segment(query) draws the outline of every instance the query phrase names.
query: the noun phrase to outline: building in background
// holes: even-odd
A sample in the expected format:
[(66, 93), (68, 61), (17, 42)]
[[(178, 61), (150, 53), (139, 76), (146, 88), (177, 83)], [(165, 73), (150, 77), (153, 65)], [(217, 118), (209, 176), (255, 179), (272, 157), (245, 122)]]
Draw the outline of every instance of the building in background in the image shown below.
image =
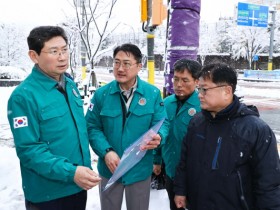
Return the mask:
[(277, 10), (280, 10), (280, 0), (244, 0), (244, 2), (246, 2), (254, 4), (264, 5), (273, 6), (275, 5)]

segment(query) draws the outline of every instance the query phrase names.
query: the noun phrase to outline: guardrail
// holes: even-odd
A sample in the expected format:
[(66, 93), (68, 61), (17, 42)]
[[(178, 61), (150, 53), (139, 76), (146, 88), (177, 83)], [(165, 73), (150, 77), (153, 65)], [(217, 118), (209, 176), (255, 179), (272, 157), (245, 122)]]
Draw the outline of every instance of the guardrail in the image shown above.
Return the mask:
[(271, 71), (265, 70), (245, 70), (243, 75), (245, 78), (260, 79), (280, 79), (280, 70), (275, 70)]

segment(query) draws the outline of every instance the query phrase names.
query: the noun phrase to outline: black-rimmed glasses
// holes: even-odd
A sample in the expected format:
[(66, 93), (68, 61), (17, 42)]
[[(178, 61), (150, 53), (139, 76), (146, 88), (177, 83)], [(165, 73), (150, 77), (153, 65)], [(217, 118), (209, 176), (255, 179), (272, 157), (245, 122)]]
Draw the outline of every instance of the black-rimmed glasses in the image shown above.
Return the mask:
[(203, 95), (206, 95), (207, 91), (213, 89), (221, 87), (229, 86), (227, 85), (219, 85), (221, 86), (217, 86), (208, 88), (197, 87), (198, 92)]

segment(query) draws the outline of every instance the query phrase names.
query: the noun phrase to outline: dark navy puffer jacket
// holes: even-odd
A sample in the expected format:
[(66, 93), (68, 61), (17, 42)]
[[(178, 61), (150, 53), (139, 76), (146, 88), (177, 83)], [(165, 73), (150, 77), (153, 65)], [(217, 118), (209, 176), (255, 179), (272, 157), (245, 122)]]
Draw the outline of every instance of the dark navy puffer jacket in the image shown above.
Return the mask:
[(256, 107), (248, 107), (244, 104), (240, 103), (235, 95), (233, 103), (219, 113), (213, 118), (209, 112), (203, 111), (195, 116), (192, 120), (188, 128), (187, 136), (183, 140), (180, 162), (176, 170), (174, 191), (176, 195), (183, 195), (187, 196), (188, 210), (259, 210), (261, 209), (280, 210), (280, 171), (279, 156), (277, 150), (277, 144), (274, 133), (266, 123), (260, 119)]

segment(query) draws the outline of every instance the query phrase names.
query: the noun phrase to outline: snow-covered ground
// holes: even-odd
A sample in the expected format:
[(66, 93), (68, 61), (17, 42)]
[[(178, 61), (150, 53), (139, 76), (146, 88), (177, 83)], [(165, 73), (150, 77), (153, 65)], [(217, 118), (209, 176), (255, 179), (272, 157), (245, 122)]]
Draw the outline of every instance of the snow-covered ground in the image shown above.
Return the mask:
[[(0, 148), (0, 183), (0, 210), (25, 210), (23, 192), (21, 186), (21, 178), (20, 174), (19, 161), (16, 155), (15, 149), (7, 146), (2, 145)], [(150, 201), (150, 205), (149, 209), (154, 210), (159, 209), (160, 204), (160, 210), (168, 210), (169, 208), (168, 198), (167, 194), (165, 190), (151, 190)], [(99, 200), (98, 187), (96, 187), (88, 191), (87, 210), (99, 210), (100, 208)], [(96, 162), (93, 161), (93, 168), (96, 169)], [(125, 202), (123, 202), (123, 208), (121, 209), (126, 209)]]
[[(21, 178), (18, 159), (16, 155), (15, 150), (12, 146), (12, 135), (8, 125), (6, 106), (7, 106), (7, 101), (11, 93), (15, 87), (0, 87), (0, 155), (0, 210), (24, 210), (24, 199), (23, 192), (21, 186)], [(165, 210), (169, 209), (168, 198), (165, 190), (151, 190), (150, 203), (150, 210), (157, 210), (155, 209)], [(244, 88), (238, 91), (241, 91), (243, 95), (254, 95), (267, 97), (280, 98), (278, 90), (270, 89), (268, 92), (267, 89), (259, 89), (256, 87), (250, 87)], [(98, 190), (98, 188), (96, 187), (88, 191), (87, 210), (96, 210), (100, 209)], [(94, 170), (96, 170), (96, 162), (92, 160)], [(124, 201), (123, 205), (123, 209), (126, 209)], [(277, 136), (279, 142), (280, 136)], [(96, 158), (94, 154), (92, 158)]]

